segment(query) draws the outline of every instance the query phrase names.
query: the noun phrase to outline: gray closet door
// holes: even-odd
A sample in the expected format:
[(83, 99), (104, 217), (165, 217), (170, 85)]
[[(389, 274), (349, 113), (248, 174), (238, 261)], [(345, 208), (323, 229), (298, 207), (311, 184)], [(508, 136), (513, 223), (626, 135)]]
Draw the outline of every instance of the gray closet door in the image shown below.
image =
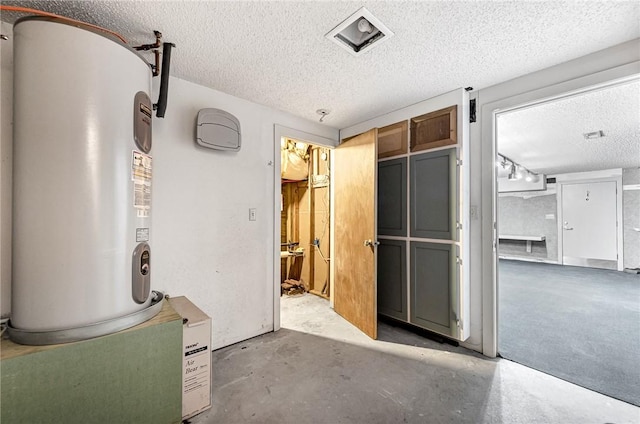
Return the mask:
[(378, 165), (378, 235), (405, 236), (406, 238), (407, 233), (407, 157), (377, 163)]
[(449, 244), (418, 242), (410, 242), (410, 287), (411, 311), (410, 322), (445, 335), (455, 335), (457, 331), (456, 324), (457, 318), (452, 310), (452, 301), (457, 298), (456, 288), (458, 275), (456, 263), (457, 251), (457, 246)]
[(407, 263), (406, 259), (407, 253), (407, 242), (400, 240), (391, 240), (379, 239), (380, 244), (377, 248), (378, 260), (377, 266), (378, 304), (378, 313), (408, 322), (407, 309)]
[(453, 240), (457, 239), (456, 223), (457, 209), (457, 177), (456, 152), (455, 148), (411, 156), (410, 169), (410, 213), (411, 217), (410, 232), (412, 237)]

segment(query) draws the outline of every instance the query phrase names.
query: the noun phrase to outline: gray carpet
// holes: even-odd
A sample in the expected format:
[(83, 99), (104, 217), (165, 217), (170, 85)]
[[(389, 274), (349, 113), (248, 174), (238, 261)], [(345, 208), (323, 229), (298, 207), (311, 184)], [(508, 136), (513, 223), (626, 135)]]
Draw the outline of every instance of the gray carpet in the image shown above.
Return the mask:
[(500, 260), (499, 277), (499, 353), (503, 357), (618, 399), (640, 406), (640, 276), (616, 271), (504, 260)]

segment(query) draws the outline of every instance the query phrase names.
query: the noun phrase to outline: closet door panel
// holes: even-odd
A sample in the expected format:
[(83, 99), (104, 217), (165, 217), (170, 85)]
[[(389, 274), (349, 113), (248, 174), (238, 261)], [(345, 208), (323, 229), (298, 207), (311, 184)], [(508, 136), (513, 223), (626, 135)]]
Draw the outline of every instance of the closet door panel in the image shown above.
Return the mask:
[(407, 158), (401, 158), (378, 163), (378, 235), (403, 236), (407, 236)]
[(452, 336), (456, 334), (456, 317), (452, 307), (456, 302), (457, 294), (455, 288), (457, 284), (456, 245), (436, 243), (411, 242), (410, 248), (411, 252), (410, 293), (411, 303), (411, 311), (410, 322), (421, 327), (446, 335)]
[(385, 315), (404, 321), (408, 321), (407, 310), (407, 243), (401, 240), (390, 240), (380, 239), (378, 249), (378, 268), (377, 273), (378, 295), (378, 313)]
[(412, 237), (451, 240), (455, 241), (457, 236), (456, 225), (457, 185), (455, 148), (440, 151), (427, 153), (411, 156), (410, 167), (410, 221), (410, 233)]

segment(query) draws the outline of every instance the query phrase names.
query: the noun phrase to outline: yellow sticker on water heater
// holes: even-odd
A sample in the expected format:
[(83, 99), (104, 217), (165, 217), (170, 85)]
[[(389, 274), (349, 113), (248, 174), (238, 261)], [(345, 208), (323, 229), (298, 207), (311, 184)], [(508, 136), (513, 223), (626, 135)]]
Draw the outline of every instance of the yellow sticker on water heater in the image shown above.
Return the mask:
[(149, 217), (151, 205), (151, 187), (152, 165), (152, 160), (151, 156), (145, 154), (137, 151), (132, 151), (132, 161), (131, 178), (134, 184), (133, 197), (133, 205), (136, 210), (137, 217), (142, 218)]

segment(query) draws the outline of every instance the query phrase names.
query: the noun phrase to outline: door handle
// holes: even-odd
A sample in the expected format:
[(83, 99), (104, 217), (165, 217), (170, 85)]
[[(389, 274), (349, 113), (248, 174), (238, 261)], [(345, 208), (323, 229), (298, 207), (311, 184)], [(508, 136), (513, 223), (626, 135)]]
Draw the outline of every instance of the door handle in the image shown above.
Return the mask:
[(372, 247), (377, 246), (381, 243), (379, 241), (375, 241), (375, 242), (369, 239), (370, 240), (365, 240), (364, 243), (363, 243), (365, 247)]
[(569, 222), (565, 221), (563, 227), (564, 230), (573, 230), (573, 227), (568, 227), (568, 223)]

